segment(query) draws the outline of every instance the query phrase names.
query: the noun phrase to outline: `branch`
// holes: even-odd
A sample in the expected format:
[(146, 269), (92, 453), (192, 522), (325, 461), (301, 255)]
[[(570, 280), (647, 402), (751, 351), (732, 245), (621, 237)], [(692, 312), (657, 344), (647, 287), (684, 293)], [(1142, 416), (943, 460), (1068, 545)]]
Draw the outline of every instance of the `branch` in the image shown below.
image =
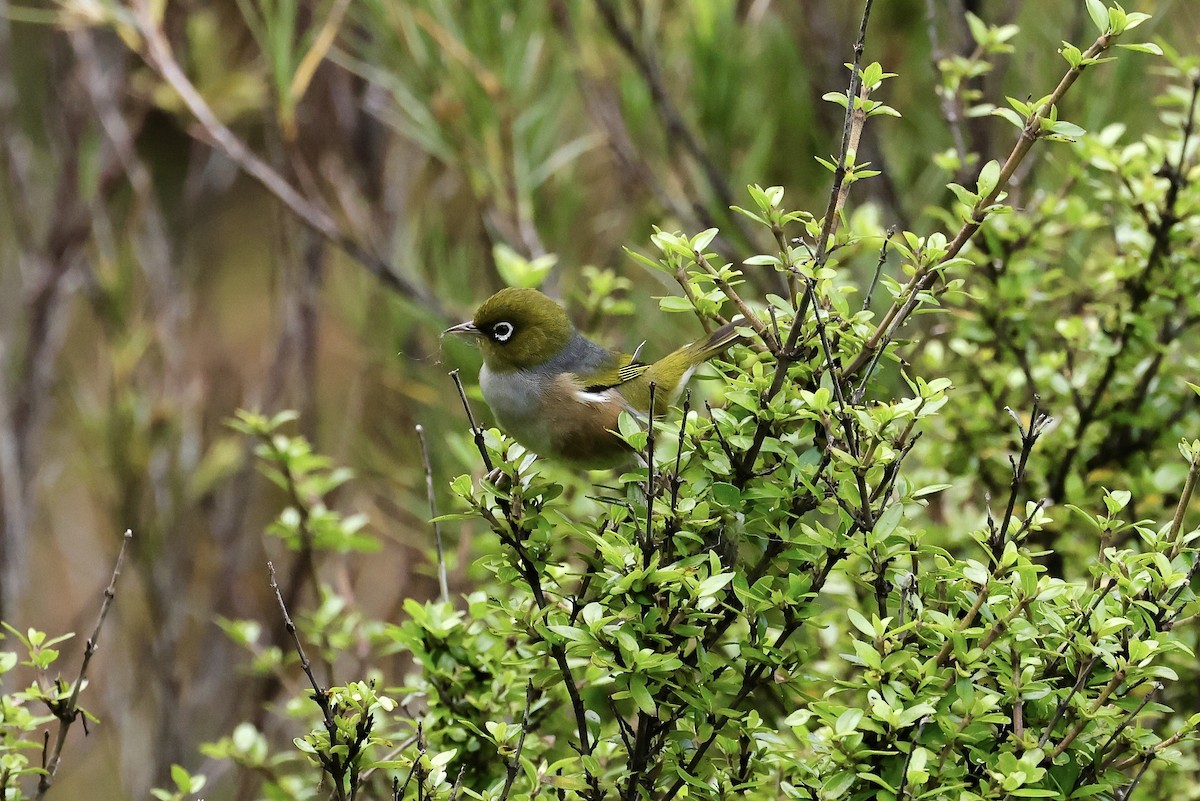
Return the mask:
[(1029, 427), (1024, 426), (1017, 414), (1007, 407), (1006, 409), (1016, 422), (1020, 433), (1021, 447), (1018, 459), (1010, 458), (1012, 473), (1009, 495), (1004, 516), (998, 528), (993, 528), (990, 533), (990, 550), (994, 563), (998, 566), (1008, 539), (1009, 528), (1012, 521), (1019, 489), (1025, 475), (1029, 458), (1038, 439), (1045, 429), (1054, 420), (1038, 408), (1040, 398), (1035, 396)]
[(1179, 556), (1185, 544), (1185, 539), (1180, 536), (1184, 520), (1200, 475), (1200, 455), (1192, 460), (1172, 521), (1167, 540), (1172, 544), (1167, 554), (1169, 560), (1173, 560)]
[(443, 603), (450, 602), (444, 546), (440, 526), (436, 519), (438, 515), (430, 455), (424, 427), (418, 424), (415, 428), (420, 443), (426, 483), (426, 490), (428, 498), (433, 529), (436, 543), (440, 596)]
[(904, 300), (895, 300), (858, 355), (845, 370), (845, 374), (855, 374), (871, 361), (876, 351), (886, 346), (895, 332), (908, 318), (920, 303), (921, 295), (933, 285), (940, 273), (939, 268), (956, 258), (965, 246), (980, 228), (989, 214), (988, 210), (1007, 187), (1013, 175), (1041, 134), (1042, 118), (1056, 106), (1093, 59), (1109, 49), (1114, 39), (1113, 35), (1106, 34), (1099, 37), (1082, 55), (1081, 64), (1068, 70), (1045, 102), (1031, 114), (1017, 141), (1001, 168), (996, 186), (972, 208), (969, 221), (965, 223), (948, 246), (946, 252), (935, 265), (923, 267), (916, 272), (901, 296)]
[[(508, 499), (497, 495), (496, 499), (504, 514), (510, 530), (509, 534), (503, 531), (495, 517), (491, 515), (491, 522), (504, 543), (510, 546), (517, 556), (517, 567), (528, 584), (539, 609), (546, 610), (549, 606), (536, 565), (522, 545), (520, 527), (514, 518), (512, 505)], [(587, 726), (586, 711), (578, 686), (571, 671), (564, 646), (556, 643), (547, 643), (565, 685), (576, 721), (581, 753), (589, 756), (592, 752), (593, 746)], [(482, 431), (477, 424), (457, 369), (449, 373), (456, 386), (474, 436), (476, 446), (489, 473), (495, 470), (487, 451)], [(594, 784), (595, 778), (589, 773), (589, 778)]]
[[(324, 725), (330, 739), (330, 749), (331, 753), (341, 744), (334, 713), (326, 689), (321, 687), (313, 672), (295, 625), (291, 618), (279, 587), (272, 562), (267, 562), (270, 578), (270, 586), (274, 593), (287, 630), (293, 640), (303, 671), (308, 678), (313, 691), (311, 697), (321, 711)], [(348, 766), (353, 761), (350, 754), (343, 758), (316, 753), (324, 770), (333, 778), (335, 797), (341, 801), (347, 801), (343, 780)], [(345, 743), (346, 747), (353, 752), (353, 743)]]
[(508, 766), (506, 781), (498, 801), (507, 801), (520, 767), (520, 761), (529, 727), (530, 710), (534, 702), (535, 692), (532, 680), (528, 680), (526, 690), (526, 703), (523, 716), (521, 731), (513, 757)]
[[(843, 125), (843, 135), (836, 168), (816, 251), (812, 259), (814, 276), (827, 261), (838, 209), (843, 205), (848, 187), (844, 182), (847, 170), (847, 157), (852, 144), (857, 142), (865, 117), (855, 114), (855, 101), (862, 87), (860, 67), (873, 0), (866, 0), (855, 45)], [(810, 282), (797, 310), (784, 344), (777, 355), (775, 375), (771, 387), (761, 400), (764, 407), (782, 388), (789, 368), (798, 358), (796, 351), (810, 304), (816, 309), (817, 304), (814, 287)], [(751, 446), (736, 467), (737, 484), (743, 485), (753, 476), (755, 462), (769, 429), (768, 421), (764, 417), (759, 419)], [(840, 389), (840, 377), (836, 373), (830, 377)], [(783, 242), (785, 255), (789, 252)]]
[(59, 721), (57, 735), (52, 746), (46, 753), (44, 760), (45, 773), (40, 776), (35, 800), (42, 799), (53, 783), (59, 765), (64, 744), (70, 727), (80, 713), (78, 702), (79, 693), (85, 681), (90, 662), (98, 648), (99, 636), (115, 597), (116, 582), (121, 572), (127, 548), (132, 536), (132, 531), (127, 529), (124, 534), (120, 549), (108, 585), (105, 590), (99, 615), (91, 635), (87, 641), (79, 672), (66, 703), (60, 706), (56, 703), (50, 709)]

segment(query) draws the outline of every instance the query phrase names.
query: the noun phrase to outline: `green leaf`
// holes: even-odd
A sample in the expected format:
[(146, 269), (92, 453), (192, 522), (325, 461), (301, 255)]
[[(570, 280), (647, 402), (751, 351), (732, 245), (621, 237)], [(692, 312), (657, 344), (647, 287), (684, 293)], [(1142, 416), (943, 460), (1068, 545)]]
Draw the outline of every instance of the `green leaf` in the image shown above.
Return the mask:
[(184, 792), (190, 792), (191, 778), (187, 770), (178, 764), (173, 764), (170, 769), (171, 777), (177, 788)]
[(714, 500), (724, 506), (733, 507), (739, 507), (742, 501), (742, 492), (735, 486), (726, 482), (715, 482), (710, 489)]
[(1101, 35), (1109, 32), (1109, 17), (1107, 9), (1101, 0), (1086, 0), (1086, 4), (1089, 15)]
[(709, 246), (720, 230), (716, 228), (709, 228), (693, 237), (691, 241), (691, 245), (694, 251), (703, 252)]
[(822, 99), (840, 106), (844, 109), (848, 106), (846, 93), (842, 92), (828, 92), (822, 96)]
[(1159, 56), (1163, 56), (1165, 54), (1159, 45), (1148, 42), (1139, 43), (1117, 44), (1117, 48)]
[(721, 573), (710, 577), (701, 581), (696, 591), (696, 597), (701, 598), (713, 596), (727, 585), (734, 577), (734, 573)]
[(885, 510), (879, 517), (876, 522), (873, 532), (875, 536), (882, 540), (890, 535), (896, 528), (899, 523), (902, 519), (904, 510), (902, 504), (894, 503)]
[(854, 732), (865, 714), (863, 710), (855, 708), (849, 708), (839, 715), (834, 725), (834, 732), (839, 736), (844, 737)]
[(1024, 119), (1013, 110), (1005, 108), (995, 108), (989, 114), (1000, 117), (1008, 121), (1016, 127), (1020, 129), (1024, 128), (1026, 123)]
[(507, 245), (501, 243), (493, 246), (493, 258), (498, 272), (507, 286), (525, 288), (536, 288), (541, 286), (557, 262), (557, 255), (547, 254), (532, 260), (528, 260)]
[(666, 272), (670, 272), (670, 268), (665, 265), (646, 256), (628, 247), (623, 247), (624, 252), (637, 262), (642, 265), (654, 270)]
[(652, 696), (647, 688), (645, 677), (639, 674), (631, 675), (629, 687), (631, 696), (638, 707), (642, 712), (648, 715), (655, 716), (657, 712), (656, 706)]
[(978, 194), (982, 197), (987, 197), (998, 185), (1001, 168), (999, 162), (995, 160), (991, 160), (985, 164), (980, 173), (978, 181)]
[(685, 297), (669, 295), (659, 299), (659, 306), (661, 310), (671, 313), (690, 313), (695, 311), (691, 301)]
[(1085, 135), (1087, 131), (1081, 127), (1072, 123), (1061, 120), (1057, 121), (1047, 120), (1043, 120), (1042, 125), (1042, 134), (1070, 140), (1075, 140)]
[(869, 621), (868, 621), (862, 613), (855, 609), (849, 608), (846, 612), (849, 621), (861, 632), (869, 638), (874, 639), (876, 635), (875, 626)]

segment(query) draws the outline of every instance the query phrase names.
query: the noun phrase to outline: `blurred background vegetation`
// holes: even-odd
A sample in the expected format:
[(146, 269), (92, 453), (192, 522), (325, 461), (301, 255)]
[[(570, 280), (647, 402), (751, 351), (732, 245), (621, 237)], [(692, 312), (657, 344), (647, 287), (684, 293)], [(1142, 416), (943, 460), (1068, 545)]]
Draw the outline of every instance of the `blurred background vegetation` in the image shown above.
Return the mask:
[[(438, 335), (504, 282), (506, 263), (556, 256), (546, 285), (599, 340), (631, 350), (645, 337), (668, 346), (698, 333), (694, 319), (660, 313), (655, 298), (675, 291), (621, 252), (641, 248), (654, 226), (691, 232), (715, 226), (731, 261), (773, 247), (729, 212), (751, 182), (786, 186), (791, 206), (823, 209), (829, 174), (812, 158), (837, 152), (843, 110), (820, 97), (844, 88), (859, 5), (838, 0), (567, 0), (449, 3), (438, 0), (202, 0), (154, 2), (0, 0), (0, 617), (22, 630), (89, 631), (122, 531), (135, 531), (121, 593), (93, 673), (89, 707), (103, 722), (85, 739), (76, 730), (54, 793), (62, 797), (139, 797), (205, 741), (252, 715), (275, 689), (239, 676), (240, 653), (216, 624), (218, 617), (276, 620), (263, 563), (295, 559), (262, 533), (284, 498), (253, 469), (250, 443), (226, 424), (238, 408), (300, 410), (299, 428), (314, 444), (360, 477), (337, 497), (338, 508), (366, 515), (380, 553), (320, 565), (339, 590), (372, 614), (396, 620), (403, 600), (437, 591), (416, 423), (429, 430), (437, 485), (474, 465), (460, 438), (465, 426), (447, 370), (477, 368), (477, 354)], [(883, 172), (857, 189), (855, 214), (916, 231), (933, 223), (928, 210), (983, 163), (956, 154), (1003, 158), (1015, 134), (996, 117), (954, 120), (954, 104), (939, 101), (937, 61), (974, 53), (967, 13), (1022, 30), (991, 73), (963, 80), (990, 103), (1048, 92), (1062, 71), (1058, 42), (1092, 36), (1083, 0), (878, 0), (866, 58), (898, 74), (883, 99), (904, 117), (869, 127), (859, 154)], [(1130, 55), (1087, 75), (1063, 115), (1090, 130), (1120, 121), (1135, 138), (1159, 123), (1149, 100), (1165, 86), (1155, 59)], [(1155, 14), (1138, 35), (1184, 53), (1200, 50), (1200, 4), (1147, 0), (1132, 7)], [(451, 587), (458, 592), (472, 585), (471, 530), (452, 530)], [(1061, 169), (1047, 148), (1021, 181)]]

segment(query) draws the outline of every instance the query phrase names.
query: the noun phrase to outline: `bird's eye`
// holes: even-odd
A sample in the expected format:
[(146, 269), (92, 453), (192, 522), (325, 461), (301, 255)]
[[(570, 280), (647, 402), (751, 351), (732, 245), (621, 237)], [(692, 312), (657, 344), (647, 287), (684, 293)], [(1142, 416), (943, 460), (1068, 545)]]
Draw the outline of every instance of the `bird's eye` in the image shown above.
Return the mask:
[(501, 343), (507, 342), (512, 336), (514, 332), (514, 326), (508, 322), (500, 322), (493, 325), (491, 331), (491, 335), (494, 340)]

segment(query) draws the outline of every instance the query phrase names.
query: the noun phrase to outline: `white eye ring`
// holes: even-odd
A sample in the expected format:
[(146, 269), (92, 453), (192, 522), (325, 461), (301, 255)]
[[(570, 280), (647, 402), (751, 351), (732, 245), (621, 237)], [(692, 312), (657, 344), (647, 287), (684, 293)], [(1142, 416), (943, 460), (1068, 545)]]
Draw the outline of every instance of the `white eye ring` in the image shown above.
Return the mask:
[(494, 325), (491, 332), (494, 339), (499, 342), (506, 342), (511, 338), (514, 332), (514, 327), (511, 323), (505, 322), (499, 322)]

